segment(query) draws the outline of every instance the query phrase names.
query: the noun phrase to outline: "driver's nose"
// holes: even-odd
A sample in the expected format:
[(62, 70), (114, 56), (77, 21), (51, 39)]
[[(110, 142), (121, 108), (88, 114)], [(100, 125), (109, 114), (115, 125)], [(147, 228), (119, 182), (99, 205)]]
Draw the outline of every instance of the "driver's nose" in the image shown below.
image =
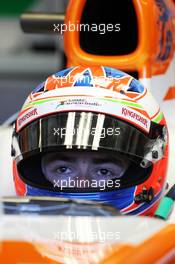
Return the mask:
[(79, 180), (87, 180), (89, 178), (88, 173), (90, 165), (90, 163), (88, 159), (86, 158), (87, 159), (80, 158), (77, 165), (79, 170)]

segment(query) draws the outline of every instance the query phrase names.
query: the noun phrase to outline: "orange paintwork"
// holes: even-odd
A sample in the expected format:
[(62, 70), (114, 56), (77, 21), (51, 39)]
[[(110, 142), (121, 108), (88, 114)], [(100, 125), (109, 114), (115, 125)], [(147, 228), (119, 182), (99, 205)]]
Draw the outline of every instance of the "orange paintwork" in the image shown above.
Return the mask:
[[(105, 249), (107, 255), (110, 252), (111, 246), (99, 243), (82, 243), (74, 242), (76, 243), (70, 242), (58, 241), (57, 246), (53, 241), (43, 242), (39, 243), (39, 242), (13, 241), (8, 240), (6, 241), (0, 241), (0, 263), (7, 264), (61, 264), (65, 263), (65, 258), (71, 260), (71, 254), (75, 264), (75, 262), (83, 264), (85, 259), (89, 261), (89, 264), (94, 263), (90, 261), (94, 256), (101, 259), (103, 258), (98, 254), (100, 249), (102, 253)], [(55, 257), (59, 257), (60, 260), (52, 260), (53, 255)]]
[(36, 250), (34, 245), (32, 243), (21, 241), (3, 241), (5, 242), (0, 242), (0, 263), (5, 264), (20, 264), (18, 263), (25, 264), (50, 264), (48, 263), (56, 264), (60, 264), (43, 256)]
[(164, 261), (160, 263), (169, 264), (174, 264), (175, 262), (175, 225), (171, 224), (156, 234), (139, 245), (134, 245), (136, 246), (131, 245), (120, 247), (120, 245), (118, 245), (114, 246), (113, 253), (111, 254), (103, 261), (99, 264), (121, 264), (125, 263), (134, 264), (138, 264), (142, 263), (143, 264), (154, 263), (158, 261), (163, 260)]
[[(132, 244), (123, 243), (119, 243), (111, 247), (107, 246), (105, 252), (106, 258), (99, 264), (122, 264), (124, 263), (137, 264), (144, 263), (142, 264), (154, 263), (163, 259), (162, 263), (167, 264), (175, 264), (175, 224), (171, 224), (166, 227), (151, 237), (141, 243), (136, 245)], [(52, 260), (44, 256), (44, 251), (37, 250), (35, 243), (22, 241), (4, 241), (0, 243), (1, 248), (0, 255), (0, 263), (5, 263), (16, 264), (20, 263), (27, 264), (50, 264), (48, 263), (57, 264), (61, 263), (60, 262)], [(82, 249), (87, 247), (86, 243), (82, 244)], [(93, 264), (93, 261), (89, 259), (89, 263)], [(77, 259), (78, 263), (82, 263), (81, 261)], [(48, 246), (49, 248), (49, 241)], [(42, 243), (41, 246), (42, 249)]]
[[(66, 31), (64, 36), (65, 46), (65, 50), (68, 60), (68, 66), (84, 65), (88, 66), (97, 65), (102, 65), (114, 67), (126, 71), (139, 71), (139, 78), (151, 77), (152, 75), (163, 74), (166, 70), (170, 63), (175, 49), (172, 50), (170, 55), (167, 59), (162, 62), (156, 60), (157, 55), (164, 50), (163, 46), (161, 51), (159, 50), (160, 34), (160, 29), (157, 24), (157, 21), (160, 15), (160, 11), (155, 3), (155, 0), (133, 0), (133, 1), (138, 19), (138, 26), (139, 36), (138, 45), (136, 49), (133, 53), (125, 55), (119, 56), (101, 56), (89, 54), (83, 51), (80, 46), (79, 41), (79, 31)], [(72, 23), (79, 24), (81, 20), (81, 17), (86, 0), (70, 0), (65, 19), (65, 23)], [(175, 24), (174, 20), (175, 12), (175, 6), (172, 0), (165, 0), (167, 6), (171, 9), (172, 15), (171, 19), (167, 24), (168, 29), (175, 32), (174, 28)], [(175, 43), (175, 35), (174, 33), (174, 38), (173, 43)]]
[(170, 87), (167, 92), (167, 93), (164, 98), (164, 100), (168, 100), (175, 99), (175, 87)]
[[(94, 81), (95, 81), (95, 83), (96, 87), (110, 89), (112, 88), (113, 91), (120, 91), (122, 86), (124, 85), (128, 87), (133, 78), (134, 77), (129, 76), (125, 76), (121, 78), (106, 78), (103, 71), (101, 67), (94, 67), (94, 65), (91, 69), (91, 71), (92, 75), (96, 77)], [(79, 68), (80, 67), (76, 67), (65, 77), (57, 77), (53, 75), (48, 77), (46, 81), (44, 89), (48, 91), (56, 89), (59, 87), (63, 88), (64, 87), (68, 87), (72, 86), (72, 88), (75, 81), (75, 77), (77, 74), (81, 74), (87, 67), (81, 67), (81, 71)], [(105, 80), (104, 79), (105, 77), (107, 82), (109, 82), (109, 85), (107, 86), (101, 85), (101, 79)], [(38, 93), (39, 96), (42, 93)], [(37, 97), (36, 94), (35, 97)]]

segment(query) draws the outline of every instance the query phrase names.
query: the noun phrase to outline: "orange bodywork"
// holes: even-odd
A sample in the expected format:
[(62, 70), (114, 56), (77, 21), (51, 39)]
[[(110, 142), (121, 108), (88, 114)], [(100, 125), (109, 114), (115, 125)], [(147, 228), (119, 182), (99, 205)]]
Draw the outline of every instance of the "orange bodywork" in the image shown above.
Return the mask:
[(50, 264), (50, 263), (54, 264), (75, 263), (80, 264), (78, 263), (84, 264), (85, 259), (89, 264), (94, 263), (93, 258), (101, 260), (104, 259), (100, 255), (99, 248), (102, 252), (106, 251), (106, 255), (109, 254), (111, 246), (99, 243), (87, 243), (59, 241), (53, 247), (53, 241), (43, 242), (37, 242), (17, 241), (13, 240), (13, 241), (8, 240), (6, 241), (0, 242), (0, 263), (19, 264)]
[(52, 260), (52, 261), (44, 256), (43, 256), (38, 252), (37, 251), (32, 243), (22, 241), (16, 242), (18, 241), (5, 241), (0, 244), (0, 263), (15, 264), (21, 263), (22, 264), (48, 264), (50, 263), (55, 264), (55, 263), (59, 264), (59, 263)]
[[(103, 251), (104, 255), (106, 255), (105, 259), (100, 262), (100, 258), (97, 252), (97, 258), (99, 258), (99, 264), (121, 264), (125, 263), (136, 264), (144, 263), (142, 264), (155, 263), (158, 261), (163, 261), (159, 263), (170, 264), (175, 264), (175, 224), (170, 224), (159, 232), (152, 236), (148, 239), (136, 245), (135, 244), (121, 243), (115, 245), (110, 247), (108, 245), (105, 252)], [(6, 263), (15, 264), (19, 263), (26, 264), (47, 264), (51, 263), (55, 264), (64, 263), (64, 261), (62, 262), (52, 260), (44, 256), (44, 250), (42, 254), (39, 250), (38, 252), (35, 243), (22, 241), (5, 241), (0, 244), (1, 248), (0, 259), (0, 263)], [(89, 261), (89, 264), (98, 263), (93, 261), (88, 257)], [(84, 263), (79, 259), (74, 258), (77, 262), (75, 263)], [(86, 248), (87, 244), (82, 243), (81, 246)], [(74, 244), (70, 245), (70, 248)], [(65, 253), (65, 259), (67, 257)], [(49, 248), (49, 241), (48, 246)]]
[(168, 226), (156, 234), (139, 245), (133, 246), (123, 245), (123, 248), (119, 245), (114, 246), (113, 252), (103, 261), (99, 263), (102, 264), (121, 264), (125, 263), (136, 264), (144, 263), (142, 264), (155, 263), (174, 264), (175, 262), (175, 224), (174, 226), (173, 224)]
[[(114, 67), (120, 69), (124, 71), (138, 71), (139, 75), (139, 78), (148, 78), (153, 75), (164, 74), (171, 61), (174, 51), (175, 36), (174, 32), (175, 22), (175, 6), (173, 0), (166, 0), (164, 1), (171, 12), (171, 15), (166, 24), (166, 31), (171, 31), (173, 36), (173, 46), (167, 59), (160, 63), (156, 58), (159, 53), (163, 53), (165, 48), (166, 36), (163, 36), (161, 32), (161, 25), (158, 25), (159, 17), (161, 16), (160, 11), (154, 0), (133, 0), (133, 2), (137, 16), (138, 22), (138, 44), (136, 50), (130, 54), (119, 56), (105, 56), (89, 54), (82, 50), (80, 46), (79, 35), (79, 31), (66, 31), (64, 36), (65, 46), (65, 50), (68, 60), (68, 66), (84, 65), (87, 66), (98, 65), (102, 65)], [(76, 24), (81, 23), (81, 17), (86, 0), (70, 0), (66, 15), (65, 22), (67, 25), (70, 22)], [(160, 51), (159, 42), (162, 37), (163, 44)]]

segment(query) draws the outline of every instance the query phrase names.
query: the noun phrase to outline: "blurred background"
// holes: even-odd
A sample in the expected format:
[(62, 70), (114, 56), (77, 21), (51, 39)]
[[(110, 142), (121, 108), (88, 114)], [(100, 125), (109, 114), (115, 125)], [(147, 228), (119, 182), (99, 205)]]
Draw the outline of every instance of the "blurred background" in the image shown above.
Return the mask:
[(20, 109), (28, 93), (32, 90), (50, 74), (52, 74), (65, 66), (65, 58), (63, 48), (63, 37), (58, 34), (51, 35), (29, 34), (23, 33), (20, 24), (20, 17), (22, 13), (30, 11), (41, 12), (59, 12), (64, 13), (66, 8), (67, 2), (66, 0), (19, 0), (17, 1), (10, 0), (1, 2), (0, 7), (0, 94), (1, 92), (0, 100), (0, 125), (10, 116)]

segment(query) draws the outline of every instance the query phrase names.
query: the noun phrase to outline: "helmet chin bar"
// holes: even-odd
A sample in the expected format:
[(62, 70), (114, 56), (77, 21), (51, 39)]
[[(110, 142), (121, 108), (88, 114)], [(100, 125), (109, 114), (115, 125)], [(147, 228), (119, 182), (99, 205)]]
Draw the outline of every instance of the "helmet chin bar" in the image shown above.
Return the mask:
[(152, 163), (155, 163), (163, 158), (165, 153), (165, 148), (167, 143), (168, 137), (166, 128), (164, 127), (162, 131), (162, 137), (160, 136), (158, 136), (156, 140), (154, 142), (152, 146), (150, 151), (146, 154), (140, 164), (141, 167), (145, 168), (149, 167)]

